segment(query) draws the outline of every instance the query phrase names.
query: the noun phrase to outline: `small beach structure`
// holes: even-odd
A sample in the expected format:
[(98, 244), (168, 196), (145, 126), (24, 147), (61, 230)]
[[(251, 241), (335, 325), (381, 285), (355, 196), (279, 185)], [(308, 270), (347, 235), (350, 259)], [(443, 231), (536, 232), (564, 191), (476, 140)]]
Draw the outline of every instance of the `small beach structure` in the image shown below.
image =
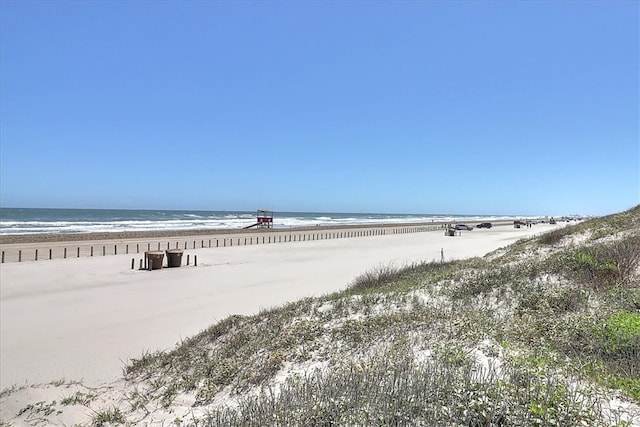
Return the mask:
[(148, 269), (151, 270), (162, 269), (164, 257), (164, 252), (160, 251), (149, 251), (145, 253), (145, 257), (147, 261), (148, 265)]
[(262, 210), (258, 210), (257, 213), (257, 219), (258, 227), (261, 228), (272, 228), (273, 226), (273, 213), (272, 211)]
[(171, 268), (176, 267), (181, 267), (182, 263), (183, 250), (179, 249), (169, 249), (171, 250), (166, 250), (165, 252), (167, 256), (167, 267)]
[(256, 219), (257, 222), (251, 225), (243, 228), (247, 229), (255, 227), (262, 228), (273, 228), (273, 211), (265, 210), (257, 210)]

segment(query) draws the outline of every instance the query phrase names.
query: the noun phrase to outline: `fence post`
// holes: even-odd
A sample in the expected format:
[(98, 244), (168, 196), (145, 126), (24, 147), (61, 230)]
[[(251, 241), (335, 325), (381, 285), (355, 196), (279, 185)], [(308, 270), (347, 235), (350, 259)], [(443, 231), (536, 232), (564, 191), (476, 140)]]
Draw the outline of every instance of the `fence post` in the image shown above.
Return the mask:
[(135, 263), (135, 258), (132, 258), (131, 267), (132, 271), (134, 269)]
[(1, 258), (1, 263), (4, 263), (5, 261), (5, 251), (2, 251)]
[(186, 265), (189, 265), (190, 261), (190, 256), (191, 255), (187, 254), (187, 260)]
[(117, 255), (117, 245), (114, 245), (114, 255)]
[(194, 266), (197, 266), (197, 255), (194, 255)]
[(35, 261), (39, 260), (38, 259), (38, 249), (35, 249)]
[(49, 260), (53, 259), (52, 258), (52, 249), (49, 249)]
[(67, 257), (67, 248), (64, 248), (64, 254), (63, 256), (65, 260)]
[(103, 256), (107, 255), (106, 254), (106, 248), (107, 247), (103, 246)]
[(90, 250), (90, 254), (92, 258), (94, 254), (94, 249), (92, 245), (91, 247)]
[(19, 250), (18, 255), (18, 262), (21, 262), (22, 256), (22, 252), (23, 251)]
[(77, 250), (77, 258), (81, 257), (80, 256), (80, 247), (78, 247)]

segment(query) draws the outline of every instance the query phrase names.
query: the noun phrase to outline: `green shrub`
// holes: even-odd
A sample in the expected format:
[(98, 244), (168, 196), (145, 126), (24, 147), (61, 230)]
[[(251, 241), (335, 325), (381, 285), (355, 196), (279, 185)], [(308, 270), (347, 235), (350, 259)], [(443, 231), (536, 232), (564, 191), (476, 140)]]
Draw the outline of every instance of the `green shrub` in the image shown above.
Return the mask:
[(553, 272), (559, 273), (569, 280), (579, 283), (588, 285), (595, 289), (604, 290), (612, 288), (623, 281), (623, 275), (619, 266), (619, 262), (621, 258), (619, 251), (609, 246), (600, 245), (593, 247), (583, 247), (578, 249), (562, 252), (552, 257), (551, 262)]
[(602, 348), (608, 353), (613, 355), (622, 354), (629, 352), (637, 352), (640, 358), (640, 314), (626, 311), (619, 311), (608, 317), (601, 329), (596, 332), (596, 336), (599, 338)]
[(592, 281), (598, 282), (604, 284), (612, 284), (616, 277), (618, 272), (618, 266), (615, 260), (605, 258), (601, 252), (597, 251), (585, 251), (579, 250), (574, 252), (572, 257), (568, 259), (569, 263), (568, 268), (582, 276), (587, 278)]

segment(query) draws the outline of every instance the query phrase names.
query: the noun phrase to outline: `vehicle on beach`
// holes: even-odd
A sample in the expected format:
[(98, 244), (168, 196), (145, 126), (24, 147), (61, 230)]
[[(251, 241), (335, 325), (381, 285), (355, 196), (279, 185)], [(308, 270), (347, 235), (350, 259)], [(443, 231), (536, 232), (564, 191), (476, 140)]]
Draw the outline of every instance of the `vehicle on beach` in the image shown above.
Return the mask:
[(456, 224), (454, 228), (457, 230), (465, 230), (469, 231), (473, 230), (473, 227), (463, 224)]
[(492, 227), (492, 223), (488, 222), (484, 222), (477, 225), (476, 228), (490, 228)]

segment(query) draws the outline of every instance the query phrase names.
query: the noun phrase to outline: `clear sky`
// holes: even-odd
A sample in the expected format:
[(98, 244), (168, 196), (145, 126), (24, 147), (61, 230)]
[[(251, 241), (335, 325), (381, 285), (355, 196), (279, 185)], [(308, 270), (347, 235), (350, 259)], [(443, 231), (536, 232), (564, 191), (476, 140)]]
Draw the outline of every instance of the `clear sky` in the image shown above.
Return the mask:
[(246, 210), (260, 208), (287, 211), (488, 214), (606, 214), (640, 204), (640, 134), (639, 41), (640, 1), (254, 1), (0, 1), (0, 207), (36, 207)]

